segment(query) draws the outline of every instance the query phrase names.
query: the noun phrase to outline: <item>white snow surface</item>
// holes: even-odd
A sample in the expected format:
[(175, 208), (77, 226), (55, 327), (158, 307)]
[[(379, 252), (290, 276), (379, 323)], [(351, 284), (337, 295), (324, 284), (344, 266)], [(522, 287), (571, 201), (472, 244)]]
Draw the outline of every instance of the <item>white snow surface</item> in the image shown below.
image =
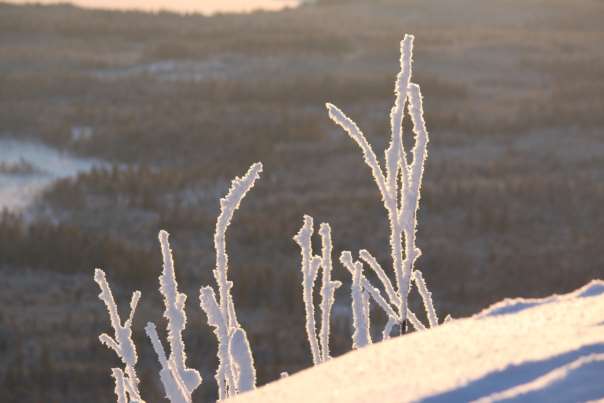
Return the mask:
[(539, 299), (512, 299), (503, 301), (470, 318), (457, 319), (437, 327), (384, 341), (344, 355), (269, 384), (252, 392), (237, 396), (233, 401), (238, 403), (303, 402), (486, 402), (567, 402), (604, 401), (604, 280), (595, 280), (580, 289), (569, 294)]

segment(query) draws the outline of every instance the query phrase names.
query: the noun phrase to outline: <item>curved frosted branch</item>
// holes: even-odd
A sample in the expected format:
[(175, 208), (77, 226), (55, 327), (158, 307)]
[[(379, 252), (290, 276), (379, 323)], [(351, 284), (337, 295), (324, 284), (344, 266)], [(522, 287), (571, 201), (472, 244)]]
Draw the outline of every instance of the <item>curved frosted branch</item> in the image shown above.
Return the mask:
[(430, 327), (438, 326), (438, 318), (435, 311), (432, 299), (432, 294), (428, 289), (422, 274), (420, 270), (414, 270), (413, 275), (414, 280), (417, 286), (419, 292), (421, 296), (428, 319)]
[(214, 237), (214, 242), (216, 254), (216, 267), (213, 272), (215, 278), (218, 285), (219, 301), (216, 301), (216, 297), (211, 287), (203, 287), (200, 291), (200, 298), (201, 306), (208, 317), (208, 322), (215, 327), (215, 333), (219, 341), (218, 356), (220, 363), (215, 377), (218, 384), (220, 401), (237, 394), (237, 386), (235, 379), (236, 371), (231, 362), (230, 347), (231, 340), (230, 335), (240, 327), (236, 317), (234, 305), (230, 291), (233, 284), (228, 279), (228, 256), (226, 250), (226, 233), (234, 213), (239, 207), (242, 200), (254, 185), (262, 170), (262, 164), (258, 162), (251, 165), (245, 175), (234, 179), (226, 196), (220, 200), (220, 213), (217, 219)]
[(370, 168), (383, 200), (386, 201), (393, 197), (388, 192), (383, 172), (378, 161), (375, 153), (363, 134), (354, 121), (347, 116), (338, 108), (334, 104), (327, 103), (326, 105), (330, 118), (347, 132), (352, 139), (357, 143), (362, 150), (365, 162)]
[(374, 257), (371, 253), (364, 249), (359, 251), (359, 257), (366, 262), (375, 273), (382, 283), (384, 287), (386, 294), (390, 300), (393, 305), (398, 305), (398, 301), (400, 297), (395, 291), (393, 285), (381, 266)]
[(407, 318), (417, 331), (427, 330), (426, 329), (426, 328), (411, 310), (407, 310)]
[[(380, 290), (373, 286), (366, 277), (362, 276), (360, 280), (364, 291), (380, 306), (389, 317), (393, 317), (400, 321), (400, 317), (394, 310), (391, 306), (382, 296)], [(343, 251), (340, 256), (340, 261), (347, 270), (354, 276), (355, 267), (353, 262), (351, 253), (348, 251)]]
[(253, 164), (242, 178), (236, 177), (232, 182), (228, 194), (220, 200), (221, 211), (217, 219), (214, 237), (214, 242), (216, 254), (216, 268), (213, 272), (219, 287), (220, 301), (220, 307), (226, 319), (228, 317), (228, 294), (229, 288), (227, 284), (228, 260), (228, 256), (226, 250), (226, 232), (231, 221), (234, 213), (239, 207), (242, 200), (250, 189), (254, 186), (255, 182), (259, 177), (262, 170), (262, 164), (258, 162)]

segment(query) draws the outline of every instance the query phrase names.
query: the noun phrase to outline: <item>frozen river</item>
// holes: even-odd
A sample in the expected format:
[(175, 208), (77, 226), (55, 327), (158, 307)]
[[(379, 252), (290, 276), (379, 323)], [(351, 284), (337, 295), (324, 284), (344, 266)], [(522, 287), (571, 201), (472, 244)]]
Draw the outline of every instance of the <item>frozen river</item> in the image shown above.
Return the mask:
[(97, 160), (80, 158), (63, 152), (43, 144), (14, 139), (0, 138), (0, 210), (5, 208), (11, 211), (19, 211), (30, 205), (40, 193), (54, 181), (58, 179), (73, 176), (80, 172), (90, 170), (93, 166), (103, 164)]

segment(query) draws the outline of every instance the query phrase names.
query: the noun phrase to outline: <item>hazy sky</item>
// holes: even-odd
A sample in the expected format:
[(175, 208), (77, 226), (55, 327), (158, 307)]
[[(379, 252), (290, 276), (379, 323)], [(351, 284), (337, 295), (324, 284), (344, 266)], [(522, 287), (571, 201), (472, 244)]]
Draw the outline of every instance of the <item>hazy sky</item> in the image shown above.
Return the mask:
[[(194, 11), (204, 13), (248, 11), (257, 9), (274, 10), (289, 6), (295, 6), (299, 0), (69, 0), (69, 2), (85, 7), (156, 10), (162, 9), (166, 10), (186, 12)], [(33, 2), (42, 3), (52, 3), (67, 2), (67, 0), (11, 0), (11, 2), (20, 3), (29, 3)]]

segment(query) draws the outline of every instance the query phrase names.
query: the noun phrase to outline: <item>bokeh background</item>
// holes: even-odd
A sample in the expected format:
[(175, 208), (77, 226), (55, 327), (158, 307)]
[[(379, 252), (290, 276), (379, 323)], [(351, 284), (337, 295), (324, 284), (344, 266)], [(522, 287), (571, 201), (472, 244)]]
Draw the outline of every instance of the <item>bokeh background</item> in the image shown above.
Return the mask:
[[(5, 402), (114, 402), (110, 368), (119, 364), (115, 354), (99, 344), (97, 334), (112, 330), (92, 276), (94, 266), (105, 268), (124, 316), (131, 291), (139, 288), (144, 295), (134, 325), (144, 397), (150, 402), (160, 401), (159, 366), (142, 329), (148, 319), (163, 327), (161, 296), (157, 289), (161, 263), (157, 234), (160, 228), (170, 231), (181, 290), (188, 294), (186, 340), (190, 365), (201, 370), (205, 380), (194, 396), (201, 402), (215, 399), (215, 339), (197, 302), (200, 285), (214, 284), (212, 235), (220, 199), (234, 176), (243, 174), (252, 162), (264, 161), (264, 174), (237, 213), (227, 236), (239, 319), (250, 336), (261, 384), (312, 365), (305, 337), (298, 248), (292, 239), (306, 213), (332, 224), (335, 247), (333, 277), (342, 281), (333, 315), (332, 350), (336, 356), (351, 349), (349, 274), (336, 262), (340, 250), (366, 248), (389, 268), (387, 220), (377, 190), (355, 144), (328, 119), (323, 103), (334, 102), (358, 122), (380, 155), (388, 141), (394, 77), (398, 71), (399, 43), (404, 33), (416, 34), (414, 80), (422, 86), (430, 138), (417, 243), (424, 253), (418, 263), (429, 283), (440, 316), (465, 317), (505, 297), (533, 297), (568, 291), (604, 274), (604, 2), (595, 0), (481, 0), (318, 1), (299, 4), (266, 1), (273, 10), (249, 12), (249, 3), (238, 8), (200, 0), (200, 8), (153, 12), (87, 9), (66, 5), (0, 4), (0, 254), (0, 401)], [(416, 312), (422, 312), (415, 289), (411, 295)], [(374, 324), (384, 320), (375, 310)]]

